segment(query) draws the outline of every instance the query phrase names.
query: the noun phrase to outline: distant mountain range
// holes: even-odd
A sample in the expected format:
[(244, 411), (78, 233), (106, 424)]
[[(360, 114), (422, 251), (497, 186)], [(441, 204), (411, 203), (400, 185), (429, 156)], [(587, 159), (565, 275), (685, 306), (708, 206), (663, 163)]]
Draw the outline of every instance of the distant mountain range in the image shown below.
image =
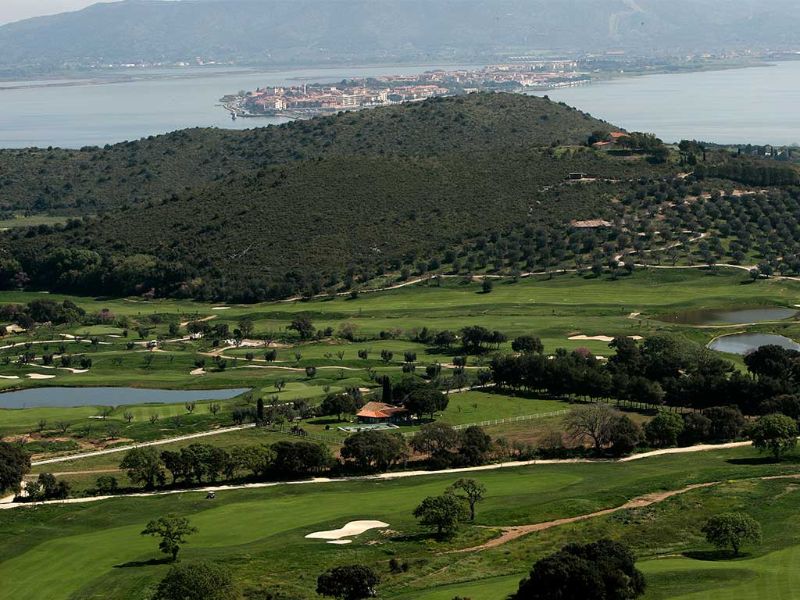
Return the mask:
[(0, 27), (0, 66), (43, 70), (90, 64), (202, 60), (278, 66), (423, 61), (490, 61), (538, 51), (605, 51), (615, 49), (641, 53), (656, 53), (737, 48), (792, 48), (800, 45), (796, 24), (800, 21), (800, 2), (789, 0), (296, 0), (191, 0), (178, 1), (128, 0), (119, 3), (97, 4), (81, 11), (31, 19)]

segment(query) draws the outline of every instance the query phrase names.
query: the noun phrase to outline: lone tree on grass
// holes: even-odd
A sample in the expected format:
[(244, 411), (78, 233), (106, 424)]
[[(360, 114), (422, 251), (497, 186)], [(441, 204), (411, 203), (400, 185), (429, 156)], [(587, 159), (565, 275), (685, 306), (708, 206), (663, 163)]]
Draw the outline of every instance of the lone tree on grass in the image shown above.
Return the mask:
[(590, 598), (608, 600), (632, 600), (642, 595), (645, 589), (645, 581), (642, 573), (635, 568), (635, 558), (626, 546), (610, 540), (601, 540), (587, 545), (569, 544), (557, 552), (541, 559), (534, 564), (529, 576), (520, 583), (518, 590), (509, 600), (551, 600), (555, 598), (563, 600), (584, 600)]
[(721, 550), (729, 548), (733, 551), (734, 556), (738, 556), (742, 545), (746, 543), (757, 544), (761, 542), (761, 526), (757, 521), (745, 513), (731, 512), (713, 516), (704, 524), (701, 530), (705, 535), (708, 542)]
[(174, 565), (159, 584), (153, 600), (237, 600), (241, 598), (241, 593), (229, 573), (219, 566), (205, 562)]
[(467, 503), (464, 498), (451, 493), (446, 493), (439, 496), (426, 497), (414, 510), (413, 514), (423, 526), (435, 528), (438, 536), (443, 537), (453, 535), (458, 529), (460, 523), (468, 519), (470, 514)]
[(140, 535), (148, 535), (161, 538), (159, 544), (159, 548), (162, 552), (171, 556), (173, 562), (177, 560), (177, 556), (181, 545), (186, 542), (186, 537), (197, 532), (196, 528), (190, 525), (188, 519), (171, 515), (167, 515), (158, 519), (150, 521)]
[(447, 491), (453, 493), (462, 492), (469, 506), (470, 516), (470, 521), (474, 521), (475, 517), (475, 508), (476, 504), (484, 499), (486, 492), (486, 487), (476, 480), (467, 478), (461, 478), (454, 483)]
[(757, 422), (752, 425), (749, 431), (749, 436), (756, 448), (763, 452), (768, 451), (772, 453), (775, 459), (779, 460), (784, 453), (796, 447), (797, 443), (798, 428), (795, 420), (788, 416), (781, 414), (771, 414), (759, 418)]
[(337, 598), (343, 600), (360, 600), (377, 596), (375, 589), (380, 582), (379, 577), (372, 568), (362, 565), (348, 565), (332, 568), (318, 576), (316, 592), (320, 595)]

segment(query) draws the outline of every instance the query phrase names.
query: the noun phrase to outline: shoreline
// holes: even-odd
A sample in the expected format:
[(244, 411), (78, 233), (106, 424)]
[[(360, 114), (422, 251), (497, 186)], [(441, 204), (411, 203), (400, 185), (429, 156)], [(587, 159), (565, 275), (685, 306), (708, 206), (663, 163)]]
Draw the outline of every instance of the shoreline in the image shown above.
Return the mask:
[[(228, 68), (216, 66), (162, 67), (152, 67), (142, 68), (148, 72), (137, 72), (133, 69), (109, 69), (105, 71), (80, 71), (73, 73), (62, 73), (49, 76), (36, 75), (12, 77), (0, 77), (0, 92), (27, 89), (113, 85), (146, 81), (159, 81), (221, 77), (229, 76), (285, 73), (310, 70), (333, 71), (348, 69), (384, 69), (462, 67), (474, 68), (494, 64), (506, 64), (502, 61), (466, 65), (461, 62), (385, 63), (365, 63), (315, 66), (311, 65), (271, 67), (232, 65)], [(591, 79), (587, 84), (612, 80), (645, 76), (720, 71), (774, 66), (774, 63), (800, 61), (800, 53), (796, 56), (756, 58), (738, 63), (725, 62), (702, 64), (685, 68), (655, 68), (651, 70), (623, 71), (607, 71), (589, 75)], [(288, 79), (296, 81), (325, 83), (324, 78), (295, 76)], [(546, 91), (559, 88), (544, 88), (537, 91)]]

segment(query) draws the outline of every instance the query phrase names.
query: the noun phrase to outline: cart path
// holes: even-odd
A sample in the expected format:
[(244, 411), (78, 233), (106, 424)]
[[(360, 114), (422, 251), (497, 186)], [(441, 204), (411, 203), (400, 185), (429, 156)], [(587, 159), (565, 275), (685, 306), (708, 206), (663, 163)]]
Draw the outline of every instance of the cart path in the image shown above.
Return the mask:
[[(633, 499), (620, 506), (582, 515), (529, 525), (502, 527), (498, 528), (502, 532), (500, 536), (478, 546), (453, 551), (449, 553), (457, 553), (476, 552), (497, 547), (529, 534), (562, 525), (578, 522), (615, 513), (624, 510), (642, 508), (657, 504), (671, 498), (694, 490), (708, 488), (721, 484), (722, 481), (693, 484), (676, 490), (651, 493)], [(766, 481), (790, 479), (800, 479), (800, 474), (788, 474), (753, 478), (759, 481)], [(750, 479), (743, 479), (744, 482)]]
[(128, 451), (134, 448), (163, 445), (181, 441), (223, 434), (255, 427), (255, 424), (250, 423), (242, 425), (221, 428), (203, 432), (133, 444), (117, 446), (112, 448), (62, 456), (53, 458), (40, 460), (31, 462), (31, 467), (70, 461)]
[(478, 546), (457, 550), (451, 553), (476, 552), (500, 546), (526, 535), (558, 526), (577, 522), (611, 514), (628, 509), (642, 508), (662, 502), (672, 497), (698, 489), (707, 488), (717, 485), (722, 482), (716, 481), (705, 483), (693, 484), (676, 490), (657, 492), (635, 498), (620, 506), (601, 510), (591, 513), (534, 524), (499, 528), (502, 534), (498, 537)]
[(80, 504), (115, 498), (144, 497), (189, 493), (206, 493), (210, 491), (217, 492), (232, 490), (265, 488), (286, 485), (295, 485), (363, 481), (381, 481), (423, 476), (471, 473), (508, 468), (542, 465), (557, 465), (620, 462), (625, 462), (669, 454), (698, 452), (741, 447), (751, 445), (751, 442), (734, 442), (734, 443), (715, 445), (701, 445), (684, 448), (667, 449), (644, 453), (616, 461), (599, 459), (557, 459), (518, 461), (491, 464), (474, 467), (457, 468), (434, 471), (420, 470), (383, 473), (374, 475), (337, 478), (315, 478), (306, 480), (206, 486), (200, 488), (165, 490), (146, 492), (44, 501), (28, 503), (0, 503), (0, 510), (51, 504)]

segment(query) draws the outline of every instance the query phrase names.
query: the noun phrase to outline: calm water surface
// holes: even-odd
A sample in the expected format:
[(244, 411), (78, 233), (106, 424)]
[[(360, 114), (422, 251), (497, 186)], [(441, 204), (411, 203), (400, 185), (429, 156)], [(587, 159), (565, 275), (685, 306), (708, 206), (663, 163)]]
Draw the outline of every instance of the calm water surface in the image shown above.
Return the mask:
[(226, 400), (247, 392), (248, 388), (220, 390), (195, 390), (187, 391), (147, 389), (115, 387), (78, 388), (44, 387), (0, 394), (0, 408), (66, 407), (85, 406), (115, 406), (151, 403), (170, 404), (204, 400)]
[(776, 345), (788, 349), (800, 351), (800, 344), (784, 336), (768, 334), (734, 334), (716, 338), (707, 346), (712, 350), (733, 354), (744, 355), (762, 346), (769, 345)]
[[(89, 81), (0, 81), (0, 147), (56, 146), (73, 148), (125, 141), (190, 127), (214, 127), (243, 129), (285, 122), (284, 118), (261, 118), (232, 120), (227, 112), (219, 106), (219, 99), (224, 95), (266, 86), (297, 85), (304, 81), (335, 82), (345, 78), (397, 74), (415, 74), (438, 68), (457, 69), (461, 66), (404, 66), (400, 67), (345, 67), (334, 69), (305, 69), (265, 72), (235, 70), (190, 68), (173, 70), (171, 77), (160, 71), (157, 78), (99, 84)], [(137, 76), (156, 76), (155, 72), (137, 72)]]
[(745, 143), (787, 145), (800, 143), (800, 118), (797, 113), (800, 102), (800, 61), (789, 61), (771, 66), (719, 71), (634, 77), (547, 92), (550, 97), (567, 103), (629, 130), (653, 132), (668, 142), (692, 139), (723, 143)]
[[(88, 80), (0, 82), (0, 147), (52, 146), (75, 147), (119, 142), (189, 127), (247, 128), (283, 122), (280, 118), (240, 119), (234, 123), (217, 102), (222, 95), (269, 85), (292, 85), (303, 81), (334, 82), (348, 77), (418, 73), (436, 68), (460, 68), (455, 66), (412, 66), (404, 67), (351, 67), (263, 72), (216, 68), (192, 68), (153, 72), (136, 71), (139, 80), (100, 85)], [(800, 119), (796, 110), (800, 103), (800, 60), (771, 66), (722, 71), (632, 77), (580, 87), (549, 91), (549, 95), (628, 129), (654, 132), (668, 142), (687, 138), (726, 143), (737, 142), (784, 144), (800, 143)]]
[(790, 308), (752, 308), (737, 310), (703, 310), (687, 311), (665, 316), (662, 320), (676, 323), (696, 325), (732, 324), (743, 324), (785, 320), (797, 316), (798, 310)]

